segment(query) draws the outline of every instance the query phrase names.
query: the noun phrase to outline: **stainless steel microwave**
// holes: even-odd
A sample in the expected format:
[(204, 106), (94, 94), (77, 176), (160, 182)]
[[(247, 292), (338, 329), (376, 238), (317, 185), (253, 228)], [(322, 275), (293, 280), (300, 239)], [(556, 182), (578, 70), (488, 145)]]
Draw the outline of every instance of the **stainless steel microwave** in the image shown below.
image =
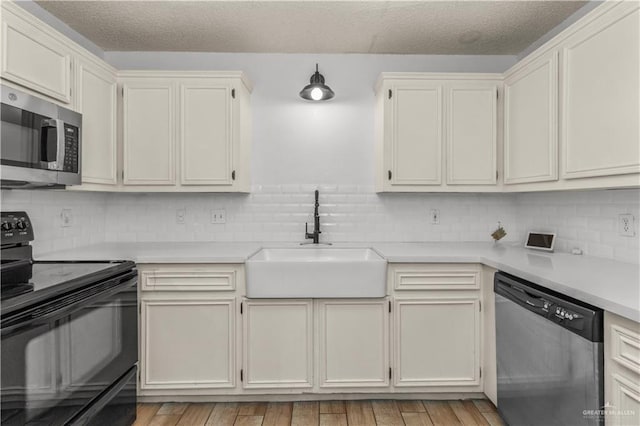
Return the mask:
[(1, 93), (0, 152), (0, 178), (2, 188), (57, 187), (81, 183), (81, 132), (82, 116), (78, 113), (12, 88), (2, 85), (0, 89)]

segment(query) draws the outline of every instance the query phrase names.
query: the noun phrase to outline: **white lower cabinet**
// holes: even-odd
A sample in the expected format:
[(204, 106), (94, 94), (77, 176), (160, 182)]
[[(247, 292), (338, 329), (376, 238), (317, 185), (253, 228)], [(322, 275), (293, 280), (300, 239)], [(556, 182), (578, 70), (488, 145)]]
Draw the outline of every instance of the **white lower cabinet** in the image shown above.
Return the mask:
[(312, 388), (313, 381), (313, 300), (268, 300), (244, 300), (243, 305), (243, 385), (244, 389), (265, 388)]
[(456, 391), (481, 391), (481, 324), (480, 309), (482, 267), (476, 264), (408, 264), (396, 263), (388, 266), (389, 287), (393, 289), (392, 326), (393, 385), (396, 390), (437, 392)]
[(433, 297), (402, 297), (395, 299), (394, 305), (395, 309), (394, 328), (395, 372), (394, 385), (399, 387), (406, 386), (479, 386), (479, 301), (475, 298)]
[(389, 298), (324, 299), (246, 299), (244, 266), (237, 264), (166, 264), (162, 265), (139, 265), (141, 310), (140, 315), (140, 370), (139, 395), (150, 400), (195, 396), (256, 395), (305, 393), (350, 393), (481, 392), (481, 327), (480, 310), (482, 271), (481, 265), (423, 264), (389, 264)]
[(244, 268), (238, 264), (138, 264), (139, 276), (140, 318), (139, 395), (145, 397), (170, 397), (194, 395), (208, 395), (236, 393), (239, 376), (239, 338), (240, 334), (237, 289), (244, 290)]
[(319, 388), (370, 387), (389, 387), (389, 302), (386, 298), (371, 300), (347, 300), (318, 301), (318, 336), (320, 359), (319, 368)]
[(141, 347), (142, 355), (141, 390), (162, 389), (186, 389), (231, 388), (235, 387), (234, 373), (235, 357), (235, 297), (222, 298), (205, 296), (194, 299), (177, 296), (170, 299), (143, 299), (141, 303), (141, 328), (144, 336)]
[(605, 424), (610, 425), (640, 425), (640, 324), (607, 312), (605, 312), (604, 322), (605, 390)]

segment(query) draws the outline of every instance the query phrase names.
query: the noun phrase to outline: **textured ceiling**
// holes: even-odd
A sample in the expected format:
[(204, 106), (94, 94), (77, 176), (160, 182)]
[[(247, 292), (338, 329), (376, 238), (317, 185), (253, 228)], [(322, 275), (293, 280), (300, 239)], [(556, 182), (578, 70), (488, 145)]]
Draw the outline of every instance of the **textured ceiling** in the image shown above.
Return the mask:
[(267, 1), (228, 1), (37, 1), (40, 5), (106, 51), (194, 51), (217, 52), (320, 53), (429, 54), (517, 54), (584, 5), (585, 1)]

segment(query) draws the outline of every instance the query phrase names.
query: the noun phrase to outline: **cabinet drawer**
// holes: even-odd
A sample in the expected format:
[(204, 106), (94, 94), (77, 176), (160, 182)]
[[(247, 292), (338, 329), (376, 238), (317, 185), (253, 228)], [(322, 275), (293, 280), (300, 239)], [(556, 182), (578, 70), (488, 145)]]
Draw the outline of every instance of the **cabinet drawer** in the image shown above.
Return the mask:
[(236, 289), (240, 266), (232, 265), (222, 265), (224, 266), (206, 267), (159, 269), (143, 269), (140, 274), (140, 278), (142, 290), (162, 290), (166, 291), (181, 290), (222, 291), (233, 291)]
[(640, 375), (640, 337), (637, 333), (617, 325), (611, 325), (611, 357), (616, 363), (630, 369)]
[(393, 285), (395, 290), (473, 290), (479, 289), (480, 283), (479, 274), (480, 272), (479, 267), (465, 265), (461, 266), (451, 265), (405, 265), (397, 267), (390, 268)]

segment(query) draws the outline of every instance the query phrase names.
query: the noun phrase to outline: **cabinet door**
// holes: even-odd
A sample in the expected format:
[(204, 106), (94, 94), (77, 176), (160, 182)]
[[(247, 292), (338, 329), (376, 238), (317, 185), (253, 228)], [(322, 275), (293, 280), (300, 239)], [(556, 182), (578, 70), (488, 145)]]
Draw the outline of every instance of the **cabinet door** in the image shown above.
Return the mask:
[(313, 335), (312, 312), (312, 300), (284, 300), (280, 301), (270, 300), (244, 300), (245, 307), (243, 316), (244, 346), (243, 366), (244, 372), (244, 387), (248, 389), (253, 388), (310, 388), (313, 384), (312, 376), (313, 356), (312, 343)]
[(396, 298), (394, 305), (394, 385), (400, 387), (433, 386), (479, 386), (479, 304), (477, 298), (450, 298), (426, 297), (424, 298)]
[(640, 78), (640, 2), (620, 2), (610, 12), (587, 25), (567, 40), (562, 52), (562, 73), (563, 95), (562, 120), (563, 178), (576, 178), (640, 172), (640, 108), (639, 104)]
[(389, 383), (389, 346), (388, 341), (389, 319), (389, 301), (384, 299), (368, 301), (322, 301), (318, 303), (320, 362), (319, 368), (320, 379), (319, 383), (322, 388), (358, 387), (387, 387)]
[(227, 84), (189, 82), (180, 85), (180, 133), (181, 155), (181, 185), (231, 185), (235, 176), (233, 169), (233, 143), (235, 136), (232, 121), (232, 88)]
[(612, 384), (611, 400), (607, 401), (611, 408), (607, 408), (606, 423), (609, 425), (623, 425), (628, 426), (640, 424), (640, 387), (638, 384), (639, 376), (632, 374), (625, 375), (617, 373), (611, 376)]
[(181, 299), (162, 300), (150, 299), (141, 301), (142, 311), (141, 321), (142, 337), (141, 351), (142, 355), (141, 378), (140, 389), (145, 390), (160, 390), (218, 388), (231, 388), (235, 386), (234, 374), (235, 346), (235, 298), (208, 298), (202, 297), (197, 300)]
[(505, 184), (551, 181), (558, 179), (557, 149), (557, 105), (558, 101), (557, 86), (558, 73), (557, 52), (554, 51), (508, 76), (505, 82), (504, 166), (505, 170)]
[(497, 158), (497, 85), (454, 86), (449, 89), (448, 105), (447, 160), (447, 184), (490, 185), (496, 184)]
[(442, 89), (440, 84), (425, 82), (414, 86), (401, 86), (390, 89), (390, 99), (386, 99), (391, 105), (386, 121), (391, 125), (391, 157), (387, 177), (392, 185), (441, 185), (442, 115)]
[(126, 81), (123, 85), (123, 121), (124, 185), (173, 185), (175, 181), (174, 153), (175, 149), (175, 117), (174, 84), (170, 80), (162, 79), (147, 79), (143, 81)]
[(82, 129), (82, 182), (87, 183), (115, 185), (117, 181), (117, 170), (116, 93), (117, 87), (115, 75), (109, 71), (87, 62), (79, 62), (77, 67), (78, 85), (77, 108), (82, 115), (83, 124)]
[(635, 425), (640, 424), (640, 324), (634, 321), (616, 315), (605, 311), (604, 316), (604, 399), (607, 404), (605, 416), (606, 425)]
[(3, 8), (2, 12), (2, 78), (26, 87), (67, 104), (71, 102), (71, 55), (64, 45), (42, 29), (36, 27)]

